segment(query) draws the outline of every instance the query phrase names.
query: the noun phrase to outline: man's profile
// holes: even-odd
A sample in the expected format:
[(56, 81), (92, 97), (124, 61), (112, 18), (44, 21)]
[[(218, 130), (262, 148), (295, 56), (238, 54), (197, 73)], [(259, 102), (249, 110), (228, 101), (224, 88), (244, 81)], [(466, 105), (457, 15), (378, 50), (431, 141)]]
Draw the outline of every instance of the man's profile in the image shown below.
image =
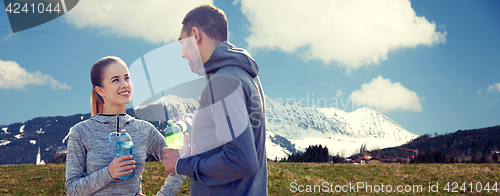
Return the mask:
[(183, 21), (179, 40), (183, 45), (183, 57), (188, 59), (192, 71), (207, 78), (207, 84), (200, 97), (200, 105), (194, 117), (191, 138), (191, 152), (179, 157), (179, 153), (171, 149), (164, 149), (166, 162), (165, 167), (169, 172), (189, 176), (191, 180), (191, 195), (267, 195), (267, 169), (265, 143), (265, 112), (264, 95), (258, 75), (258, 67), (255, 61), (246, 50), (236, 47), (228, 42), (227, 29), (228, 25), (226, 17), (222, 10), (210, 5), (201, 5), (188, 12)]

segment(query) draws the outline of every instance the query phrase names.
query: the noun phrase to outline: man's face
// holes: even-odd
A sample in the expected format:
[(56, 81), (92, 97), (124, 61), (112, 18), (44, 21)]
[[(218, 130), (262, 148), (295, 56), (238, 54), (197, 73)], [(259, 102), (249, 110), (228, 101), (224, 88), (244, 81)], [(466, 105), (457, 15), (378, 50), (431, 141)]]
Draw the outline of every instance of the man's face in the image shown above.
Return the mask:
[(188, 36), (187, 31), (183, 30), (182, 29), (178, 40), (182, 45), (182, 52), (181, 57), (187, 59), (192, 72), (201, 75), (206, 75), (201, 57), (197, 43), (197, 42), (194, 36)]

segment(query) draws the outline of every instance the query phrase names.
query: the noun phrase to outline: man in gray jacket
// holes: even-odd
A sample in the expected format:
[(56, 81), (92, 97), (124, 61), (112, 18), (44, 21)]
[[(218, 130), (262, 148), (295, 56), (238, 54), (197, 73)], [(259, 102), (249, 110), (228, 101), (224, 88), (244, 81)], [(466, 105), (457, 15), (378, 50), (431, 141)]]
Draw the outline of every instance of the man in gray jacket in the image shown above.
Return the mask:
[(188, 12), (184, 19), (179, 39), (183, 46), (183, 57), (187, 59), (192, 71), (207, 78), (207, 84), (200, 97), (200, 105), (194, 116), (191, 138), (191, 146), (186, 153), (164, 148), (164, 152), (166, 152), (164, 165), (168, 172), (189, 176), (191, 180), (191, 195), (267, 195), (267, 169), (265, 143), (265, 113), (264, 94), (258, 76), (258, 66), (248, 52), (243, 49), (237, 48), (227, 41), (227, 18), (221, 9), (208, 5), (201, 5)]

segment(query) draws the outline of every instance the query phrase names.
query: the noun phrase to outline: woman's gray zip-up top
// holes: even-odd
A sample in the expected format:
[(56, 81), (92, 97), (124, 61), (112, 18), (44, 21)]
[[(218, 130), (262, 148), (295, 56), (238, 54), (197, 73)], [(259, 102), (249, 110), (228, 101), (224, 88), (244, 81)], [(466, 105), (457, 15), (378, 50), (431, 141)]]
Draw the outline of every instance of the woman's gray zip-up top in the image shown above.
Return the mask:
[[(68, 135), (66, 166), (66, 177), (65, 190), (68, 195), (135, 195), (141, 192), (141, 181), (147, 156), (146, 152), (152, 154), (159, 160), (163, 162), (163, 153), (162, 148), (166, 146), (163, 135), (150, 123), (146, 121), (136, 119), (128, 115), (119, 115), (119, 130), (125, 129), (132, 139), (134, 145), (133, 150), (133, 157), (136, 162), (136, 174), (134, 178), (126, 180), (117, 179), (113, 179), (108, 172), (108, 166), (116, 156), (115, 143), (109, 141), (108, 137), (111, 132), (116, 132), (116, 116), (111, 116), (98, 114), (87, 120), (81, 122), (72, 127)], [(176, 175), (170, 175), (166, 180), (158, 195), (175, 195), (180, 187), (186, 176)]]

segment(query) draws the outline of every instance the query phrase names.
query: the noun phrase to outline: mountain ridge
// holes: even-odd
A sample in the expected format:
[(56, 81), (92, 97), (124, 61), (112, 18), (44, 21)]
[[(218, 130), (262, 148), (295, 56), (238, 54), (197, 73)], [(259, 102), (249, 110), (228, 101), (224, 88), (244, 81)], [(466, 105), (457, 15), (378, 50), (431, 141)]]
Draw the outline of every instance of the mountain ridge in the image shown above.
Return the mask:
[[(285, 157), (292, 153), (304, 151), (310, 145), (321, 144), (328, 147), (331, 155), (338, 153), (347, 156), (354, 152), (363, 144), (380, 148), (401, 145), (417, 137), (417, 135), (410, 133), (386, 116), (370, 108), (363, 108), (350, 112), (346, 112), (337, 108), (327, 108), (305, 107), (298, 104), (280, 102), (266, 97), (266, 147), (268, 158), (272, 159)], [(70, 127), (83, 120), (90, 118), (90, 113), (73, 115), (64, 117), (60, 116), (52, 117), (38, 117), (22, 123), (16, 123), (0, 126), (0, 164), (20, 164), (31, 163), (35, 161), (37, 146), (41, 146), (42, 159), (46, 161), (65, 150), (65, 145), (61, 142), (68, 132)], [(187, 122), (189, 133), (191, 121), (198, 106), (197, 101), (168, 95), (144, 106), (133, 109), (127, 109), (128, 114), (139, 119), (148, 120), (163, 134), (166, 127), (165, 119), (182, 120)], [(7, 152), (16, 152), (19, 156)]]
[[(266, 127), (268, 142), (276, 143), (276, 137), (285, 138), (284, 143), (278, 143), (277, 146), (286, 146), (280, 151), (276, 146), (270, 145), (265, 147), (272, 150), (267, 154), (270, 159), (285, 157), (294, 152), (284, 149), (296, 149), (296, 152), (304, 151), (309, 145), (314, 145), (321, 144), (328, 147), (329, 151), (333, 155), (337, 153), (346, 156), (356, 152), (362, 144), (368, 144), (374, 148), (382, 148), (396, 146), (403, 144), (419, 136), (411, 133), (383, 114), (370, 108), (360, 108), (351, 112), (346, 112), (335, 107), (329, 108), (306, 107), (295, 103), (286, 103), (266, 98)], [(287, 146), (293, 144), (294, 146)]]

